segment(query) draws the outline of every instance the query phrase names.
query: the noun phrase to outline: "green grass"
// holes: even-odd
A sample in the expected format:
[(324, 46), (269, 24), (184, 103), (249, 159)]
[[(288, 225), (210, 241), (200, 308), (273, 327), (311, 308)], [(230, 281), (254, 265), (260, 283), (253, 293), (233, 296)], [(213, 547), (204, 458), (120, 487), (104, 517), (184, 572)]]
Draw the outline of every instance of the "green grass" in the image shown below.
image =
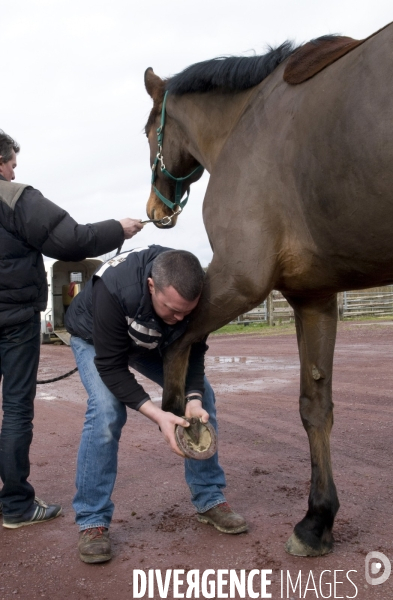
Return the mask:
[(375, 316), (369, 315), (365, 315), (363, 316), (359, 316), (347, 317), (342, 321), (345, 322), (349, 322), (349, 323), (358, 321), (362, 322), (364, 321), (375, 322), (392, 321), (393, 319), (393, 315), (379, 315)]
[[(209, 335), (214, 335), (249, 334), (256, 333), (262, 335), (282, 334), (295, 333), (295, 326), (294, 322), (288, 323), (284, 323), (274, 326), (270, 326), (264, 322), (259, 323), (250, 323), (246, 325), (242, 324), (228, 324)], [(356, 322), (369, 322), (374, 323), (388, 321), (392, 321), (393, 317), (388, 315), (374, 317), (368, 316), (349, 318), (344, 319), (344, 321), (338, 321), (342, 324), (356, 324)]]
[(263, 323), (250, 323), (246, 325), (242, 324), (229, 324), (212, 333), (211, 335), (236, 334), (246, 334), (257, 333), (261, 335), (266, 335), (295, 332), (295, 327), (294, 323), (288, 323), (275, 326), (270, 326), (266, 323), (262, 322)]

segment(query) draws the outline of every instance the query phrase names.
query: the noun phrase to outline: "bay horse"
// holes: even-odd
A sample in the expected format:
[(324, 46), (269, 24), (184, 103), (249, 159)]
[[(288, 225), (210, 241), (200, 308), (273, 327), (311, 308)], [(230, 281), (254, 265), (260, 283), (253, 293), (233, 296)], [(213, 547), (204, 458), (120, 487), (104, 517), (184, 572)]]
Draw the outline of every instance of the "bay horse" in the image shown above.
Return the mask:
[[(294, 310), (300, 361), (300, 415), (309, 440), (311, 459), (311, 482), (307, 514), (295, 527), (285, 549), (295, 556), (320, 556), (333, 550), (332, 528), (339, 504), (331, 466), (330, 435), (333, 423), (332, 372), (337, 320), (337, 292), (393, 283), (393, 46), (393, 24), (359, 43), (329, 66), (323, 65), (310, 75), (306, 64), (298, 86), (284, 80), (290, 62), (300, 51), (287, 42), (261, 56), (218, 58), (195, 64), (165, 81), (148, 68), (145, 74), (145, 86), (154, 103), (146, 127), (153, 167), (152, 186), (146, 212), (159, 228), (175, 226), (184, 195), (205, 169), (211, 174), (203, 204), (203, 218), (213, 253), (202, 296), (185, 335), (168, 349), (164, 357), (165, 385), (163, 395), (163, 409), (184, 414), (184, 382), (191, 345), (264, 301), (272, 289), (280, 290)], [(319, 45), (335, 40), (327, 36)], [(313, 43), (318, 54), (318, 40)]]

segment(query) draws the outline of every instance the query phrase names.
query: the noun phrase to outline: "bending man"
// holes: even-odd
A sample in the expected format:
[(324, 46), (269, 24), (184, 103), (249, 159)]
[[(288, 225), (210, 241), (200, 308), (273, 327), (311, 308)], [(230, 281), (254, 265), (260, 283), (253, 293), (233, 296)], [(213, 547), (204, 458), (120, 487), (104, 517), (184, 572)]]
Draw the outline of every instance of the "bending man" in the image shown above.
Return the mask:
[[(114, 508), (111, 496), (117, 473), (117, 458), (120, 435), (127, 418), (127, 407), (138, 411), (159, 425), (166, 440), (173, 451), (182, 456), (175, 440), (174, 431), (176, 423), (187, 427), (187, 421), (169, 412), (165, 412), (150, 400), (149, 396), (129, 370), (129, 366), (158, 384), (163, 386), (163, 371), (162, 352), (185, 332), (189, 321), (188, 317), (197, 304), (202, 290), (204, 274), (197, 258), (189, 252), (153, 246), (120, 254), (103, 265), (81, 293), (76, 296), (66, 314), (66, 327), (72, 335), (71, 344), (83, 384), (88, 394), (88, 406), (78, 456), (76, 482), (77, 491), (73, 503), (80, 532), (78, 548), (81, 560), (90, 563), (104, 562), (111, 558), (109, 530)], [(216, 453), (210, 460), (185, 460), (186, 479), (199, 521), (213, 524), (220, 532), (239, 533), (247, 530), (245, 519), (231, 510), (224, 497), (225, 477)], [(193, 345), (186, 383), (186, 417), (198, 417), (216, 427), (214, 392), (204, 376), (204, 355), (207, 348), (205, 342)]]

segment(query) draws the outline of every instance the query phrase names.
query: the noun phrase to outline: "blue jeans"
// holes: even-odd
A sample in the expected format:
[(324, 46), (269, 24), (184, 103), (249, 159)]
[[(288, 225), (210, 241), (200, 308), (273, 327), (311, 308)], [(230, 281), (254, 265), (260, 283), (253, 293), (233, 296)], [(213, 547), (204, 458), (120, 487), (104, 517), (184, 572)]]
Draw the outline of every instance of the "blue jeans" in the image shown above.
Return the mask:
[[(76, 514), (76, 522), (81, 530), (96, 527), (109, 527), (113, 515), (114, 507), (111, 496), (116, 480), (118, 447), (122, 429), (127, 419), (127, 407), (114, 396), (102, 381), (94, 364), (95, 351), (93, 346), (80, 338), (72, 336), (71, 343), (82, 382), (88, 394), (88, 403), (77, 460), (76, 487), (77, 491), (72, 504)], [(204, 512), (226, 500), (222, 491), (226, 484), (224, 472), (218, 462), (217, 452), (212, 458), (202, 461), (185, 459), (185, 478), (191, 492), (191, 499), (198, 512)], [(162, 360), (158, 352), (150, 351), (140, 355), (133, 356), (129, 363), (131, 367), (161, 386), (163, 385), (163, 369)], [(205, 393), (203, 397), (203, 406), (209, 414), (212, 425), (217, 429), (214, 392), (205, 377)]]
[(3, 485), (0, 495), (0, 502), (3, 506), (3, 514), (9, 516), (22, 516), (33, 504), (35, 493), (33, 488), (27, 480), (30, 473), (29, 451), (33, 436), (34, 401), (36, 390), (36, 384), (40, 350), (40, 314), (38, 313), (26, 321), (15, 325), (0, 328), (0, 373), (3, 377), (3, 416), (0, 437), (0, 474)]

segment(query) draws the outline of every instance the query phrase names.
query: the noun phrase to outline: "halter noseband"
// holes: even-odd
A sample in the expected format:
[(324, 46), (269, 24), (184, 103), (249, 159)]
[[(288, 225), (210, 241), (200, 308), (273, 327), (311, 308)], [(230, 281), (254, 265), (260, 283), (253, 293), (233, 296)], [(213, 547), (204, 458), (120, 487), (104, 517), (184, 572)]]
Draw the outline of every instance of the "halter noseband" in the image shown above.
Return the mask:
[[(161, 201), (173, 211), (178, 207), (183, 209), (189, 198), (190, 191), (189, 188), (186, 197), (182, 202), (182, 184), (197, 172), (204, 169), (203, 168), (202, 164), (197, 167), (188, 175), (184, 177), (175, 177), (165, 167), (163, 155), (163, 141), (165, 121), (166, 100), (169, 92), (165, 92), (161, 114), (161, 122), (160, 126), (157, 130), (158, 151), (152, 166), (152, 175), (151, 182), (154, 192)], [(169, 178), (176, 182), (175, 195), (174, 203), (160, 193), (154, 184), (157, 176), (157, 165), (160, 161), (160, 168), (162, 173)]]

